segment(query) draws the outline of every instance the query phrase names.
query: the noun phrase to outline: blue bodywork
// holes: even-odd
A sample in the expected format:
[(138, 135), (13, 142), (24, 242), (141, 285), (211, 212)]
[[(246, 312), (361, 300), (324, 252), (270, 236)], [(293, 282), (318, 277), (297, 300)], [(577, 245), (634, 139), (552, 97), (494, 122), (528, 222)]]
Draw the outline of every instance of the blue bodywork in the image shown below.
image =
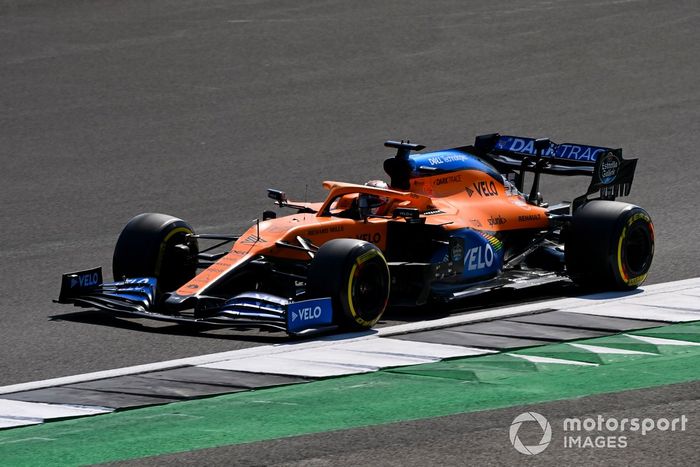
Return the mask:
[(420, 154), (411, 154), (409, 158), (409, 162), (413, 171), (412, 177), (426, 176), (426, 171), (438, 171), (442, 172), (462, 170), (474, 170), (486, 173), (499, 181), (502, 181), (502, 176), (496, 169), (476, 156), (464, 150), (458, 149), (445, 150)]
[(321, 325), (328, 325), (332, 323), (333, 319), (332, 303), (330, 298), (321, 298), (288, 303), (287, 308), (287, 331), (290, 333), (295, 333)]
[[(504, 256), (502, 243), (496, 237), (470, 229), (460, 229), (449, 233), (453, 237), (458, 237), (463, 239), (464, 245), (462, 256), (464, 267), (461, 278), (471, 280), (479, 278), (492, 277), (496, 275), (502, 268)], [(448, 257), (447, 245), (439, 247), (434, 254), (431, 261), (435, 263), (446, 261)]]
[(156, 297), (157, 279), (150, 277), (144, 278), (132, 278), (126, 279), (122, 282), (104, 283), (103, 287), (105, 295), (117, 298), (122, 298), (139, 303), (144, 302), (145, 306), (149, 306), (155, 303)]

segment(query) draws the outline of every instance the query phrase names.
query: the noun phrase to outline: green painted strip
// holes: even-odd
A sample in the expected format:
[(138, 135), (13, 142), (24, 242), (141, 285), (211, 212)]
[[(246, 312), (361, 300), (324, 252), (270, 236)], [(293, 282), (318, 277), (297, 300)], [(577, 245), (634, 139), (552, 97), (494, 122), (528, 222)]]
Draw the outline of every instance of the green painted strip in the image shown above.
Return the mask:
[(626, 360), (629, 361), (632, 356), (628, 355), (601, 355), (567, 344), (556, 344), (554, 345), (519, 350), (512, 353), (519, 354), (537, 356), (549, 357), (586, 363), (591, 363), (600, 365), (605, 364), (610, 364)]
[(568, 368), (572, 369), (578, 367), (564, 367), (559, 364), (543, 363), (534, 363), (505, 354), (486, 355), (482, 358), (464, 358), (427, 364), (384, 370), (388, 373), (445, 378), (463, 381), (469, 381), (485, 383), (496, 382), (500, 380), (525, 376), (534, 373), (541, 373), (553, 371), (563, 371)]
[[(691, 381), (700, 379), (700, 347), (654, 346), (660, 354), (607, 359), (566, 344), (521, 350), (519, 354), (546, 356), (598, 363), (599, 367), (533, 363), (505, 354), (464, 358), (432, 364), (401, 368), (304, 384), (229, 395), (17, 429), (0, 432), (0, 457), (5, 465), (67, 465), (99, 463), (305, 434), (476, 411)], [(604, 345), (624, 335), (580, 341), (592, 345)]]
[[(602, 337), (589, 342), (581, 342), (579, 343), (589, 344), (606, 348), (619, 349), (637, 352), (656, 353), (660, 352), (659, 347), (624, 335), (613, 335), (615, 336)], [(633, 355), (637, 357), (642, 357), (645, 355)], [(613, 354), (606, 354), (606, 356), (613, 356)], [(626, 357), (623, 354), (622, 357)]]
[(654, 337), (679, 340), (700, 343), (700, 322), (694, 322), (692, 323), (684, 323), (642, 330), (633, 333), (633, 334)]

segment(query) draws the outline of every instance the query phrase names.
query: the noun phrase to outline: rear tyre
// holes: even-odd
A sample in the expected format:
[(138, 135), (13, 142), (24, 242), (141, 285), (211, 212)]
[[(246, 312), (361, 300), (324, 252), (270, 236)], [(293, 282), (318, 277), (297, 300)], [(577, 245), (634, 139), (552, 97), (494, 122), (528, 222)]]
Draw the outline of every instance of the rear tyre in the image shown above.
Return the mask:
[(129, 221), (120, 234), (114, 251), (112, 268), (115, 280), (137, 277), (156, 277), (159, 292), (167, 292), (175, 290), (195, 276), (197, 264), (198, 245), (196, 239), (188, 236), (195, 233), (187, 223), (180, 219), (169, 215), (154, 213), (144, 213), (136, 216)]
[(566, 233), (565, 252), (567, 271), (574, 282), (585, 287), (600, 290), (628, 290), (636, 288), (645, 281), (652, 262), (654, 251), (654, 228), (650, 217), (644, 209), (631, 204), (613, 201), (595, 200), (586, 204), (574, 213), (572, 222)]
[(387, 307), (390, 289), (390, 275), (388, 265), (380, 249), (371, 243), (354, 239), (335, 239), (329, 241), (320, 247), (310, 265), (307, 285), (309, 297), (331, 297), (333, 306), (335, 323), (345, 329), (354, 330), (370, 329), (379, 320)]

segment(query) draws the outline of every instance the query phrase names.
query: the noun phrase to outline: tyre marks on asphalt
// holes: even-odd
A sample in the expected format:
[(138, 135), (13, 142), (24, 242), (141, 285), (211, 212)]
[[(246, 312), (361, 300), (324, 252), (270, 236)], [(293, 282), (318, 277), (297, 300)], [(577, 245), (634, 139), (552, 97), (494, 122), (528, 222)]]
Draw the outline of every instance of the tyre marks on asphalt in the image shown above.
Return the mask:
[[(0, 388), (0, 429), (35, 424), (48, 420), (89, 415), (275, 386), (302, 383), (322, 378), (374, 372), (387, 368), (403, 371), (430, 373), (433, 365), (442, 360), (458, 359), (461, 366), (446, 370), (442, 365), (439, 373), (467, 372), (465, 377), (479, 379), (479, 374), (497, 374), (507, 368), (520, 366), (550, 368), (565, 366), (596, 366), (610, 363), (622, 358), (648, 357), (679, 348), (700, 344), (700, 327), (669, 324), (700, 320), (700, 278), (672, 283), (660, 284), (627, 294), (601, 294), (571, 299), (564, 299), (450, 317), (439, 320), (380, 329), (377, 333), (326, 337), (316, 341), (266, 346), (158, 364), (152, 371), (145, 371), (143, 366), (118, 371), (119, 377), (73, 377), (68, 384), (40, 383), (27, 385), (37, 389), (11, 391), (12, 387)], [(562, 341), (582, 340), (586, 341), (557, 344)], [(626, 330), (635, 334), (617, 334)]]

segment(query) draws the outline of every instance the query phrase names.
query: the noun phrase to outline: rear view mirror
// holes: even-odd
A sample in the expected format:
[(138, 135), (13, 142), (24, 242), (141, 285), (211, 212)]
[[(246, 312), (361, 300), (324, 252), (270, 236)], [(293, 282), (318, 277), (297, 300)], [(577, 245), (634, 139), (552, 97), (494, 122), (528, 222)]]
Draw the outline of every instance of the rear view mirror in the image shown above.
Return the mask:
[(281, 206), (287, 202), (287, 196), (285, 192), (283, 191), (272, 189), (268, 189), (267, 191), (268, 197), (274, 200)]
[(358, 198), (358, 208), (360, 215), (361, 218), (363, 219), (367, 218), (370, 214), (370, 210), (369, 201), (367, 197), (367, 196), (360, 195)]

